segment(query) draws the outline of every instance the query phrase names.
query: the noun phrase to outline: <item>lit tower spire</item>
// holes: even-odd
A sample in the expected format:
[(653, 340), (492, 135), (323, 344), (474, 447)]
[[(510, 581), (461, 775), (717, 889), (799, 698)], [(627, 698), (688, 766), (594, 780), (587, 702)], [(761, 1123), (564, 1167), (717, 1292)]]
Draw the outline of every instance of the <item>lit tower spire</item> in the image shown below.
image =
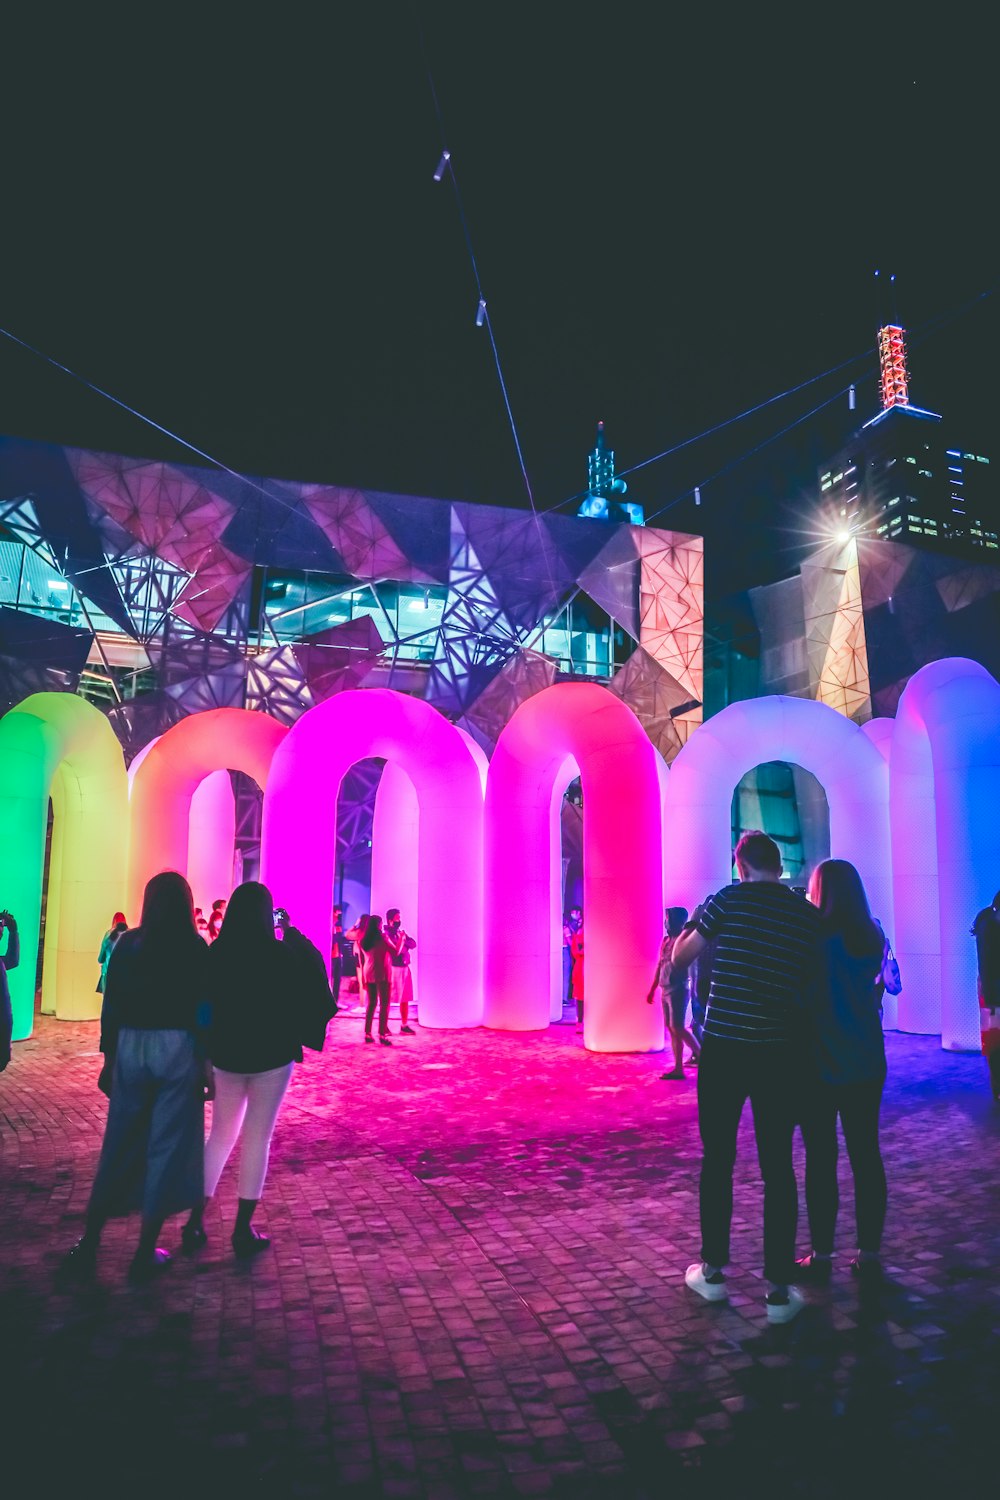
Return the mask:
[(895, 406), (909, 407), (908, 379), (909, 375), (906, 362), (905, 333), (903, 326), (887, 323), (878, 330), (878, 346), (880, 366), (880, 390), (882, 407), (885, 412)]
[[(608, 500), (616, 489), (614, 451), (607, 448), (605, 442), (604, 423), (601, 419), (597, 425), (597, 432), (595, 445), (588, 455), (588, 494)], [(618, 492), (625, 492), (626, 486), (621, 482), (617, 488)]]

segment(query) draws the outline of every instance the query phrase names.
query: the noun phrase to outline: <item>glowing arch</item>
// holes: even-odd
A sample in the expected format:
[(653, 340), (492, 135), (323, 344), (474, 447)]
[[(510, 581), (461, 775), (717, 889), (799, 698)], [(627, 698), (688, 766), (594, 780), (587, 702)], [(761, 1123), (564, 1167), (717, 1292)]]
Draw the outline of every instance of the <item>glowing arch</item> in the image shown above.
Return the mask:
[[(195, 790), (191, 801), (187, 876), (192, 889), (195, 905), (207, 912), (213, 900), (222, 895), (228, 896), (233, 882), (233, 854), (235, 835), (235, 800), (228, 771), (220, 770), (208, 775)], [(135, 776), (159, 736), (137, 753), (128, 769), (130, 795)]]
[(987, 670), (974, 661), (952, 657), (922, 667), (909, 681), (899, 701), (890, 754), (893, 861), (897, 916), (896, 943), (904, 989), (899, 998), (899, 1025), (906, 1030), (941, 1033), (942, 1047), (958, 1050), (979, 1050), (975, 945), (968, 933), (975, 912), (990, 903), (1000, 883), (1000, 686)]
[(668, 902), (691, 907), (731, 881), (731, 797), (742, 776), (759, 764), (776, 760), (793, 763), (812, 773), (823, 786), (829, 804), (831, 853), (857, 865), (873, 907), (888, 931), (892, 930), (892, 893), (889, 826), (888, 766), (882, 753), (860, 727), (820, 702), (775, 696), (734, 703), (699, 727), (671, 765), (664, 801)]
[[(169, 868), (188, 874), (191, 849), (190, 836), (192, 800), (199, 785), (218, 770), (238, 770), (252, 777), (263, 790), (267, 782), (273, 755), (289, 731), (265, 714), (236, 708), (224, 708), (192, 714), (172, 727), (150, 747), (133, 779), (129, 812), (130, 827), (128, 893), (130, 912), (138, 914), (146, 881), (154, 874)], [(224, 816), (221, 823), (201, 837), (222, 840), (229, 826)], [(228, 852), (231, 872), (232, 848), (230, 830)], [(231, 875), (225, 890), (213, 895), (229, 894)]]
[(553, 685), (522, 703), (502, 732), (489, 767), (486, 800), (486, 880), (487, 904), (484, 1020), (491, 1027), (514, 1030), (539, 1029), (549, 1024), (552, 984), (561, 984), (559, 945), (561, 934), (559, 808), (567, 782), (580, 774), (584, 801), (584, 911), (586, 956), (584, 1042), (590, 1050), (616, 1052), (660, 1049), (664, 1041), (661, 1009), (644, 1003), (662, 933), (660, 779), (656, 751), (630, 709), (607, 690), (593, 683)]
[(387, 689), (347, 690), (308, 711), (292, 728), (275, 756), (265, 795), (262, 846), (262, 876), (294, 921), (327, 956), (330, 948), (338, 796), (343, 776), (358, 760), (378, 756), (396, 765), (412, 782), (419, 807), (417, 863), (422, 1024), (441, 1027), (468, 1027), (482, 1023), (482, 792), (478, 768), (459, 731), (425, 702)]
[(48, 802), (52, 798), (54, 819), (50, 857), (42, 1006), (62, 1019), (91, 1019), (100, 1014), (101, 997), (96, 994), (98, 949), (113, 912), (123, 904), (127, 823), (127, 779), (121, 748), (106, 717), (83, 699), (71, 693), (39, 693), (23, 701), (0, 719), (0, 828), (4, 845), (3, 902), (18, 919), (21, 941), (21, 962), (9, 975), (16, 1040), (29, 1036), (32, 1030)]

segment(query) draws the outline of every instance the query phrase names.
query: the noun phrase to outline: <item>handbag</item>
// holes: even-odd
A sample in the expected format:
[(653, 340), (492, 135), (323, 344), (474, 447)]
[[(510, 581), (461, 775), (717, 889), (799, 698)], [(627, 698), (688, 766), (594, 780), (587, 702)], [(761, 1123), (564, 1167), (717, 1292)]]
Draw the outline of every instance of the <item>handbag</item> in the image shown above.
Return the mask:
[(898, 996), (903, 990), (899, 967), (890, 944), (887, 941), (880, 974), (886, 993), (892, 996)]

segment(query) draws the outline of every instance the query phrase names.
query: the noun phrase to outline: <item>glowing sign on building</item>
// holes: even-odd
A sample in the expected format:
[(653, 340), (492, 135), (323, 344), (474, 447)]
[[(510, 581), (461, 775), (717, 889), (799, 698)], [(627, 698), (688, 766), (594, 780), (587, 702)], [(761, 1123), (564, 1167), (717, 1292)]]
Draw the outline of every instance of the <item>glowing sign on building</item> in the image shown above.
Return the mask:
[(886, 325), (878, 330), (878, 346), (880, 365), (880, 387), (883, 410), (887, 410), (894, 406), (908, 406), (909, 402), (904, 329), (897, 325)]

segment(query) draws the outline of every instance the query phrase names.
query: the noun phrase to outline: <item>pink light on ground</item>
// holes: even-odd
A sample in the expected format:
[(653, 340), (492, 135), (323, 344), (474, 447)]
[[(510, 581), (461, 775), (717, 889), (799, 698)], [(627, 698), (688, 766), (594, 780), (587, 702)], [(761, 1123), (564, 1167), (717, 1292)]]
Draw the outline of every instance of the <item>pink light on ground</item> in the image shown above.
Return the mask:
[[(261, 788), (266, 785), (273, 755), (289, 731), (265, 714), (234, 708), (223, 708), (191, 715), (168, 730), (145, 754), (132, 783), (130, 810), (129, 904), (130, 920), (136, 920), (145, 884), (152, 875), (168, 868), (187, 874), (191, 867), (191, 829), (192, 803), (198, 787), (215, 772), (233, 769), (251, 776)], [(210, 846), (214, 877), (228, 867), (229, 877), (224, 890), (215, 890), (209, 900), (229, 894), (232, 883), (233, 838), (231, 817), (220, 795), (205, 807), (197, 838), (202, 857)]]
[[(412, 782), (418, 804), (416, 865), (421, 975), (420, 1017), (424, 1025), (443, 1027), (477, 1026), (482, 1021), (482, 793), (479, 770), (460, 732), (424, 701), (385, 689), (347, 690), (309, 710), (293, 727), (276, 755), (264, 801), (262, 877), (293, 920), (328, 957), (330, 948), (338, 795), (343, 776), (359, 760), (377, 756), (393, 763)], [(412, 863), (412, 850), (403, 842), (399, 857)]]
[(874, 911), (892, 933), (892, 894), (890, 862), (888, 768), (885, 758), (861, 728), (830, 707), (818, 702), (776, 696), (734, 703), (699, 727), (673, 762), (668, 779), (664, 810), (668, 870), (667, 901), (691, 908), (730, 881), (732, 868), (731, 809), (733, 792), (743, 776), (758, 765), (774, 760), (795, 764), (814, 774), (823, 787), (829, 804), (831, 853), (854, 863), (862, 876)]
[(899, 701), (891, 750), (891, 794), (893, 862), (897, 917), (897, 949), (904, 988), (899, 998), (899, 1024), (906, 1030), (941, 1033), (942, 1047), (958, 1050), (979, 1050), (976, 947), (968, 931), (976, 912), (991, 903), (1000, 883), (1000, 686), (984, 667), (968, 659), (951, 658), (928, 664), (911, 677)]
[(490, 765), (486, 801), (486, 882), (487, 910), (484, 1023), (497, 1029), (526, 1030), (547, 1027), (561, 940), (561, 852), (557, 810), (567, 783), (578, 772), (582, 779), (584, 803), (585, 1044), (590, 1050), (608, 1052), (656, 1050), (663, 1046), (662, 1010), (645, 1002), (662, 932), (660, 789), (655, 750), (631, 710), (603, 687), (584, 683), (551, 686), (522, 703), (502, 732)]

